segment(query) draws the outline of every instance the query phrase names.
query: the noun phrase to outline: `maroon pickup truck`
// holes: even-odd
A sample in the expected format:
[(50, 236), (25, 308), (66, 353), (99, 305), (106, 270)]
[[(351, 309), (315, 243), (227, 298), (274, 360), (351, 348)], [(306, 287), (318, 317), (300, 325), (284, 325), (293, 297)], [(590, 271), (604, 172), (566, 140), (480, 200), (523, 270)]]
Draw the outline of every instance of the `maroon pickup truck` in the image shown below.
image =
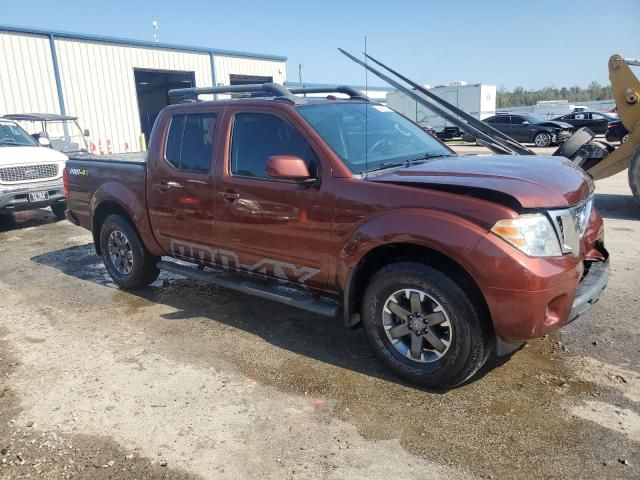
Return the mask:
[(249, 92), (240, 97), (200, 102), (185, 102), (165, 108), (156, 119), (146, 157), (132, 158), (79, 156), (69, 160), (64, 176), (68, 220), (92, 231), (96, 249), (113, 281), (123, 289), (137, 289), (153, 283), (163, 269), (326, 316), (342, 318), (347, 327), (362, 325), (377, 356), (396, 373), (412, 381), (434, 388), (450, 388), (472, 377), (494, 351), (548, 333), (573, 320), (597, 300), (606, 285), (609, 270), (602, 220), (593, 205), (594, 183), (577, 167), (560, 157), (492, 155), (457, 156), (447, 146), (402, 116), (343, 87), (350, 98), (303, 98), (277, 85), (195, 89), (193, 94)]

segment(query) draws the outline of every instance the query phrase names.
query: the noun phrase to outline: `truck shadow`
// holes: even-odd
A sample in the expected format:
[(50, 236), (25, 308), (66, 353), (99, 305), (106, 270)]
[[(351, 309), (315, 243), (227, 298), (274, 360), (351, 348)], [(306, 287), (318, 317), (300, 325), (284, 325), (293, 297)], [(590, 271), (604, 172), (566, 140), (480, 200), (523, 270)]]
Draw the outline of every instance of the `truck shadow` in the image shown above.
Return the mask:
[(595, 195), (595, 205), (603, 217), (609, 219), (632, 220), (640, 220), (640, 203), (637, 202), (631, 193), (627, 195), (615, 194), (603, 194), (599, 193)]
[(38, 209), (34, 210), (15, 213), (0, 213), (0, 233), (48, 224), (57, 221), (55, 217), (51, 211), (47, 209)]
[[(446, 393), (417, 387), (404, 381), (391, 373), (373, 354), (362, 329), (349, 330), (339, 321), (301, 311), (287, 306), (162, 271), (160, 278), (151, 286), (135, 292), (123, 292), (123, 295), (132, 295), (141, 299), (171, 307), (175, 312), (160, 315), (167, 320), (183, 321), (202, 318), (242, 330), (260, 337), (272, 345), (322, 362), (401, 385), (435, 393)], [(100, 258), (94, 254), (93, 243), (46, 253), (32, 258), (35, 263), (55, 268), (68, 275), (113, 289), (118, 290), (105, 270)], [(471, 383), (477, 381), (493, 369), (505, 363), (510, 357), (491, 358), (481, 372), (474, 377)], [(250, 352), (245, 352), (249, 357), (254, 355)]]

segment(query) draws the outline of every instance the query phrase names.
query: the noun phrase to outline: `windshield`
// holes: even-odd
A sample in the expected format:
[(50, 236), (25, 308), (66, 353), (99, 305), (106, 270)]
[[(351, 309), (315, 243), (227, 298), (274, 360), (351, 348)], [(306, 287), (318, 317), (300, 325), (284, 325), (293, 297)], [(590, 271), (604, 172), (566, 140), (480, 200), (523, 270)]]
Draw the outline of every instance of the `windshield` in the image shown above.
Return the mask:
[(427, 158), (433, 156), (451, 155), (450, 151), (437, 140), (415, 124), (385, 106), (367, 103), (343, 103), (326, 103), (300, 106), (298, 109), (300, 113), (343, 161), (354, 175), (407, 161)]
[(9, 122), (0, 122), (0, 147), (5, 146), (35, 146), (39, 144), (25, 131), (17, 125)]
[(535, 116), (531, 115), (521, 115), (522, 118), (527, 121), (531, 124), (533, 125), (538, 124), (545, 122), (545, 120)]
[(35, 138), (44, 137), (48, 138), (52, 149), (65, 153), (71, 153), (86, 150), (86, 142), (82, 131), (76, 121), (68, 120), (54, 120), (38, 121), (26, 120), (21, 122), (22, 127)]

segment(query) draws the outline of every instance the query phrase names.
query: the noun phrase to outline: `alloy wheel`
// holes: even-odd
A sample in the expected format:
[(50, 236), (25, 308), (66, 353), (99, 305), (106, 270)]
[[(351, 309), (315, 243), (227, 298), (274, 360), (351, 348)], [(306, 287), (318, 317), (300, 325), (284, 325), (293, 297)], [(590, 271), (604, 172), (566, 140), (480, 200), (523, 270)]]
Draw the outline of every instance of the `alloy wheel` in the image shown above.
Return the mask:
[(124, 233), (118, 230), (114, 230), (109, 236), (108, 243), (108, 250), (111, 263), (118, 272), (123, 275), (127, 275), (133, 270), (133, 254), (131, 246), (128, 239)]
[(453, 336), (453, 329), (448, 315), (439, 302), (424, 291), (416, 289), (401, 289), (389, 296), (384, 305), (382, 315), (384, 328), (388, 338), (397, 351), (409, 359), (421, 363), (430, 363), (440, 360), (448, 351), (451, 345)]

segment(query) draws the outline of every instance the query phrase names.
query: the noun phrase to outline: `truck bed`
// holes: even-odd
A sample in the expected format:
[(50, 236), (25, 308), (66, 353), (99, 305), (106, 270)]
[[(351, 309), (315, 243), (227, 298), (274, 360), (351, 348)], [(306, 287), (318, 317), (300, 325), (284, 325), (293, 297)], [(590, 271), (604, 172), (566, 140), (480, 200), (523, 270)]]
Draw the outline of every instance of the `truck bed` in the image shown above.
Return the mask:
[[(131, 209), (132, 212), (146, 212), (146, 172), (147, 168), (146, 153), (138, 153), (103, 155), (82, 154), (70, 156), (67, 165), (69, 193), (67, 200), (68, 209), (73, 212), (74, 222), (88, 229), (92, 227), (93, 205), (99, 204), (106, 201), (111, 201)], [(146, 214), (143, 221), (146, 222)]]

